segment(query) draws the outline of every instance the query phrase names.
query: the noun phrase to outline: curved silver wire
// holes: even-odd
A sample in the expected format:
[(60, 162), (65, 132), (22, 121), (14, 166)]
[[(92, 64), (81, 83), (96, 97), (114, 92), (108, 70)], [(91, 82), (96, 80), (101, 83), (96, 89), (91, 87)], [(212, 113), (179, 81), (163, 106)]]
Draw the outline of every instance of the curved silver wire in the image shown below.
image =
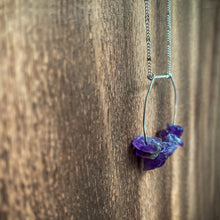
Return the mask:
[(170, 76), (172, 77), (170, 77), (172, 81), (173, 86), (175, 95), (175, 99), (174, 112), (174, 117), (173, 124), (175, 125), (176, 124), (177, 110), (177, 91), (174, 79), (172, 75)]
[(153, 78), (152, 78), (150, 86), (148, 91), (147, 94), (145, 102), (144, 116), (143, 123), (144, 135), (146, 143), (147, 143), (147, 139), (146, 126), (146, 117), (147, 107), (147, 103), (149, 98), (150, 92), (153, 86), (153, 84), (155, 80), (155, 79), (164, 78), (171, 78), (172, 83), (174, 90), (175, 96), (174, 113), (174, 117), (173, 122), (174, 126), (176, 124), (177, 108), (177, 92), (175, 82), (173, 77), (172, 74), (168, 74), (166, 75), (162, 75), (156, 76), (155, 74)]
[(174, 114), (174, 118), (173, 122), (174, 126), (176, 122), (177, 108), (177, 92), (175, 82), (173, 77), (171, 73), (171, 5), (170, 0), (167, 0), (167, 60), (168, 58), (167, 63), (168, 67), (167, 74), (163, 75), (157, 75), (153, 73), (152, 74), (151, 65), (151, 41), (150, 24), (149, 5), (149, 1), (151, 0), (144, 0), (145, 2), (145, 13), (146, 31), (147, 51), (148, 74), (148, 79), (150, 79), (151, 83), (147, 94), (145, 102), (144, 119), (143, 125), (144, 131), (145, 140), (147, 143), (146, 125), (146, 121), (147, 103), (149, 98), (150, 92), (153, 86), (154, 81), (155, 79), (166, 78), (170, 78), (174, 89), (175, 97)]
[(147, 104), (149, 97), (150, 92), (152, 88), (155, 78), (155, 76), (151, 81), (150, 87), (149, 87), (146, 98), (145, 103), (144, 116), (143, 121), (144, 135), (146, 144), (147, 143), (147, 139), (146, 128), (146, 118)]

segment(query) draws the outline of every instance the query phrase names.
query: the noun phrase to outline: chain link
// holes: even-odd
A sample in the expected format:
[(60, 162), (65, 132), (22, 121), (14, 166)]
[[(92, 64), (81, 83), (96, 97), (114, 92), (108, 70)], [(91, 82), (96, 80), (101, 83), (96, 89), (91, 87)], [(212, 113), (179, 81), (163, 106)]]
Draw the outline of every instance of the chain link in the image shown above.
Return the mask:
[[(150, 0), (145, 0), (145, 15), (146, 29), (146, 33), (147, 51), (147, 61), (148, 73), (148, 77), (151, 81), (155, 76), (154, 72), (153, 74), (152, 71), (152, 66), (151, 47), (151, 42), (150, 23), (150, 14), (149, 12)], [(171, 11), (170, 0), (167, 0), (167, 75), (170, 75), (171, 77)]]
[(170, 74), (171, 74), (171, 11), (170, 0), (167, 0), (167, 55), (168, 69), (167, 73)]
[(146, 34), (147, 50), (147, 58), (148, 74), (148, 78), (151, 79), (152, 79), (154, 75), (153, 75), (152, 71), (151, 58), (151, 40), (150, 27), (150, 23), (149, 6), (149, 0), (145, 0), (145, 14), (146, 30)]

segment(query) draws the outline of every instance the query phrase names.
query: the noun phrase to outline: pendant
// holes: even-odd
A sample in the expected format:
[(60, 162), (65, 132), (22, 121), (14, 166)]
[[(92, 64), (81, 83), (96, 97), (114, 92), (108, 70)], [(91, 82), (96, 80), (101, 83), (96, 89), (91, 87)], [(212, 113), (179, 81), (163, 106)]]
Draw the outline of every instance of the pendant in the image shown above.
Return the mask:
[[(136, 150), (135, 151), (136, 156), (140, 157), (144, 159), (144, 166), (143, 170), (151, 170), (163, 166), (168, 157), (172, 155), (177, 148), (177, 146), (183, 146), (184, 142), (180, 138), (183, 132), (183, 127), (179, 126), (180, 125), (175, 125), (176, 120), (177, 100), (177, 93), (175, 83), (172, 74), (162, 75), (156, 75), (154, 74), (146, 97), (144, 115), (144, 121), (143, 125), (144, 131), (144, 135), (141, 135), (135, 138), (132, 143)], [(160, 78), (171, 79), (174, 90), (175, 96), (174, 113), (174, 117), (173, 124), (168, 124), (166, 129), (161, 130), (157, 132), (157, 137), (147, 137), (146, 130), (146, 126), (145, 122), (146, 120), (147, 104), (151, 89), (152, 89), (155, 79), (162, 79)]]
[(141, 135), (135, 138), (132, 143), (135, 148), (135, 155), (144, 159), (144, 166), (143, 170), (151, 170), (160, 167), (164, 165), (168, 157), (172, 155), (173, 153), (177, 148), (177, 146), (184, 146), (184, 142), (180, 138), (183, 132), (183, 127), (177, 125), (169, 124), (168, 124), (166, 129), (161, 130), (157, 132), (157, 137), (148, 137), (145, 139), (144, 135)]

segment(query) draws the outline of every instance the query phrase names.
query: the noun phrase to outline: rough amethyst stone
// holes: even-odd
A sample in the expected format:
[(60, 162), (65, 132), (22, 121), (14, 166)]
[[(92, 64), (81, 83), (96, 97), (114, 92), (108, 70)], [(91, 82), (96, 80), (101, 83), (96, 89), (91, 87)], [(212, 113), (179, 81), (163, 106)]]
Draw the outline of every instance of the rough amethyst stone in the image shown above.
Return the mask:
[(168, 132), (174, 134), (175, 134), (179, 139), (182, 134), (183, 132), (183, 127), (177, 125), (169, 124), (168, 123), (167, 128)]
[(173, 152), (178, 148), (175, 145), (168, 142), (164, 142), (162, 145), (162, 149), (158, 156), (154, 159), (145, 158), (144, 161), (144, 166), (143, 170), (151, 170), (163, 166), (167, 158), (173, 154)]
[(163, 145), (163, 149), (161, 150), (161, 154), (162, 153), (167, 157), (171, 156), (177, 148), (178, 147), (174, 144), (168, 142), (164, 142)]
[(151, 153), (146, 153), (142, 151), (136, 149), (136, 156), (138, 156), (144, 158), (154, 159), (159, 155), (160, 151), (161, 150), (159, 150), (154, 153), (150, 154)]
[(162, 138), (166, 137), (169, 133), (168, 130), (162, 129), (164, 130), (160, 130), (156, 133)]
[(166, 138), (165, 138), (167, 142), (169, 142), (182, 147), (184, 146), (184, 141), (177, 137), (176, 135), (172, 134), (168, 134)]
[(156, 158), (152, 160), (153, 159), (144, 159), (144, 166), (143, 170), (150, 170), (163, 166), (166, 160), (166, 156), (164, 154), (160, 153)]
[(132, 143), (134, 147), (138, 150), (143, 152), (144, 153), (152, 154), (157, 152), (157, 151), (161, 149), (162, 141), (160, 138), (156, 137), (147, 137), (147, 143), (146, 143), (144, 135), (139, 135), (141, 136), (136, 137)]
[(176, 144), (183, 147), (184, 143), (180, 138), (183, 132), (183, 128), (180, 126), (175, 125), (171, 124), (168, 124), (166, 129), (161, 130), (156, 133), (160, 136), (158, 137), (147, 137), (147, 144), (143, 135), (141, 135), (135, 138), (135, 139), (132, 143), (133, 145), (136, 149), (136, 155), (142, 158), (144, 158), (144, 166), (143, 170), (151, 170), (162, 166), (165, 162), (168, 157), (172, 155), (177, 148)]
[(169, 133), (169, 131), (167, 130), (162, 130), (158, 131), (159, 136), (161, 137), (163, 142), (171, 142), (169, 143), (174, 144), (180, 146), (184, 146), (184, 141), (183, 141), (178, 137), (174, 134), (173, 133)]

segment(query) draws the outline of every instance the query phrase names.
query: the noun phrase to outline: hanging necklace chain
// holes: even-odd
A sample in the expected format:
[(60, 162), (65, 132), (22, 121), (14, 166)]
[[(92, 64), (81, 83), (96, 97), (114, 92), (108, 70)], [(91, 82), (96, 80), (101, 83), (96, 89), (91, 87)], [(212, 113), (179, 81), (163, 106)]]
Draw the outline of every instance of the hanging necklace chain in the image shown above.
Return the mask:
[(152, 72), (151, 51), (151, 45), (150, 26), (149, 6), (149, 0), (144, 0), (145, 2), (145, 9), (146, 15), (145, 19), (146, 23), (146, 31), (147, 51), (147, 59), (148, 73), (148, 77), (151, 81), (151, 83), (146, 97), (145, 104), (143, 125), (145, 140), (147, 144), (146, 122), (146, 119), (147, 105), (151, 89), (152, 89), (155, 79), (167, 78), (171, 79), (174, 90), (175, 97), (174, 112), (174, 117), (173, 122), (174, 126), (176, 122), (177, 108), (177, 92), (175, 82), (171, 72), (171, 13), (170, 0), (167, 0), (167, 73), (164, 75), (156, 75), (156, 74)]
[[(146, 33), (147, 51), (147, 59), (148, 73), (148, 77), (151, 81), (155, 76), (155, 75), (156, 74), (152, 73), (152, 66), (151, 47), (151, 42), (150, 23), (149, 5), (149, 1), (151, 0), (144, 0), (145, 2), (145, 15), (146, 29)], [(165, 75), (157, 76), (157, 78), (169, 78), (171, 75), (171, 13), (170, 0), (167, 0), (167, 74)]]
[(147, 50), (147, 58), (148, 74), (148, 78), (151, 79), (153, 78), (152, 68), (150, 67), (152, 67), (151, 62), (151, 43), (150, 28), (150, 24), (149, 7), (149, 0), (145, 0), (145, 14), (146, 30), (146, 34)]
[(171, 11), (170, 0), (168, 0), (167, 3), (167, 59), (168, 69), (167, 74), (171, 74)]

